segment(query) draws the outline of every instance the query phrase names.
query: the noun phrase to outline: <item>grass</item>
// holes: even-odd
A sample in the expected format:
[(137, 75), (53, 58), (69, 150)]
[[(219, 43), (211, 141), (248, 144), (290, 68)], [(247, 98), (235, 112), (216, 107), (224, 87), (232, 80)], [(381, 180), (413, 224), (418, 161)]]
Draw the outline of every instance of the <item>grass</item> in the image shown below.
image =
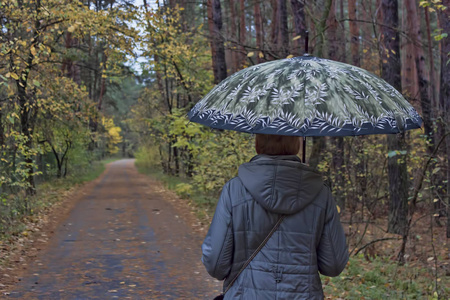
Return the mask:
[(105, 171), (105, 165), (113, 161), (117, 160), (117, 158), (111, 158), (100, 161), (93, 162), (90, 168), (76, 173), (63, 178), (47, 181), (40, 184), (36, 187), (36, 195), (32, 197), (26, 197), (23, 191), (17, 194), (3, 195), (0, 204), (0, 242), (8, 240), (23, 233), (30, 219), (39, 218), (39, 214), (43, 212), (62, 200), (67, 196), (67, 192), (76, 186), (93, 180), (99, 177)]
[(200, 192), (195, 190), (184, 191), (180, 186), (190, 183), (190, 179), (181, 177), (173, 176), (163, 173), (161, 169), (154, 167), (143, 166), (136, 162), (136, 167), (140, 173), (145, 174), (154, 178), (159, 181), (163, 182), (166, 188), (173, 191), (177, 193), (178, 196), (190, 200), (195, 207), (195, 212), (198, 218), (203, 221), (210, 221), (210, 217), (215, 207), (218, 198), (212, 195), (206, 195)]
[(416, 265), (409, 265), (399, 266), (396, 262), (379, 256), (372, 261), (368, 261), (361, 255), (351, 257), (349, 263), (344, 271), (340, 276), (332, 278), (326, 277), (322, 277), (322, 281), (324, 286), (324, 292), (328, 299), (346, 299), (350, 300), (369, 299), (450, 299), (450, 278), (447, 276), (442, 276), (438, 278), (433, 278), (430, 270), (422, 266)]
[[(377, 257), (371, 261), (366, 260), (363, 254), (351, 257), (348, 265), (341, 275), (333, 278), (322, 276), (322, 282), (326, 299), (344, 299), (349, 300), (372, 299), (446, 299), (450, 299), (450, 277), (445, 275), (441, 270), (439, 278), (434, 278), (431, 269), (420, 264), (399, 266), (397, 262), (386, 257)], [(216, 201), (214, 197), (202, 194), (197, 191), (183, 194), (194, 204), (198, 217), (202, 220), (209, 220), (207, 216), (211, 217)], [(150, 168), (137, 165), (139, 172), (146, 174), (158, 180), (163, 182), (168, 189), (176, 191), (183, 184), (189, 183), (189, 179), (172, 176), (165, 174), (156, 168)]]

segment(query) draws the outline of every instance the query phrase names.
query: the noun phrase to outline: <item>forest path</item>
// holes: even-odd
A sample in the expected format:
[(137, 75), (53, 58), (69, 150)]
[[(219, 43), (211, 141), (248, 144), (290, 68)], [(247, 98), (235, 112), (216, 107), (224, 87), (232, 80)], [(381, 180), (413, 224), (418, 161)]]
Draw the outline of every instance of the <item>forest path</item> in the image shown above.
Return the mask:
[(195, 220), (186, 204), (166, 197), (166, 192), (159, 183), (144, 175), (138, 173), (134, 165), (134, 160), (120, 160), (107, 165), (107, 169), (88, 192), (77, 201), (66, 218), (62, 220), (50, 239), (46, 248), (39, 253), (33, 263), (27, 268), (20, 281), (11, 291), (9, 298), (28, 299), (211, 299), (220, 292), (220, 283), (210, 278), (201, 263), (201, 244), (205, 231), (194, 230)]

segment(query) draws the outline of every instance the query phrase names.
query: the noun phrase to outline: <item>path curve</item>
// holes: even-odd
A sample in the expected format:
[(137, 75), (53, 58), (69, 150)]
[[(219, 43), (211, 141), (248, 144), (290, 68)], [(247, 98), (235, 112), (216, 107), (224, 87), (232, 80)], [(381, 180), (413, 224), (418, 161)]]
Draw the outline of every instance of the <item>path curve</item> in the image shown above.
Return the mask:
[(104, 174), (90, 192), (81, 198), (55, 232), (46, 249), (42, 251), (10, 294), (8, 298), (27, 299), (211, 299), (220, 292), (220, 283), (209, 277), (200, 261), (201, 252), (200, 247), (205, 232), (197, 232), (193, 230), (192, 218), (186, 205), (167, 200), (163, 195), (168, 193), (153, 180), (137, 172), (133, 160), (120, 160), (108, 165)]

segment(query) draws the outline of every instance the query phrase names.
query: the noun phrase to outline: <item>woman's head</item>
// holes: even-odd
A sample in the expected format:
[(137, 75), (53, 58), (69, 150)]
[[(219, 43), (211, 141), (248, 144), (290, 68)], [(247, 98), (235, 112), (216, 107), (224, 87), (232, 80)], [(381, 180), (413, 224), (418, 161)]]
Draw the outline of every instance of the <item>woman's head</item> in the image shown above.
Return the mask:
[(296, 136), (270, 135), (264, 134), (256, 134), (255, 143), (255, 149), (258, 154), (275, 155), (297, 155), (300, 149), (300, 137)]

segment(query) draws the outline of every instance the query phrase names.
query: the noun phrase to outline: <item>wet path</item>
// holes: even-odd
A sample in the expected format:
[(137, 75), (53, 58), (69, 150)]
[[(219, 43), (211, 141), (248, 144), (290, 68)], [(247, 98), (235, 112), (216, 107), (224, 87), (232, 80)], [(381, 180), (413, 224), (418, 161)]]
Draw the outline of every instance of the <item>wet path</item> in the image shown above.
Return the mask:
[(171, 203), (163, 197), (162, 191), (145, 176), (137, 173), (132, 160), (122, 160), (110, 164), (98, 184), (78, 202), (68, 217), (59, 227), (50, 241), (47, 249), (40, 254), (21, 281), (10, 294), (9, 298), (24, 299), (212, 299), (214, 295), (218, 294), (219, 284), (209, 278), (200, 261), (200, 247), (203, 235), (193, 231), (192, 227)]

